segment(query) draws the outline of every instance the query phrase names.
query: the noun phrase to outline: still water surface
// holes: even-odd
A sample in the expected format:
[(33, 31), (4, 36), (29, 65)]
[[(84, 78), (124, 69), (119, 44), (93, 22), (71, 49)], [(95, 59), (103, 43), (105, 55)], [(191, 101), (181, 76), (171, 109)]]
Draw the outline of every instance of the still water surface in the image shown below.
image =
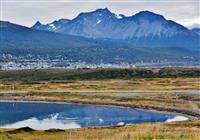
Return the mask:
[(41, 103), (19, 102), (0, 102), (0, 128), (19, 128), (27, 126), (33, 128), (33, 129), (44, 130), (52, 128), (66, 129), (69, 128), (76, 128), (96, 126), (120, 125), (135, 123), (150, 122), (166, 122), (173, 121), (178, 119), (183, 120), (188, 119), (182, 116), (178, 116), (173, 114), (161, 113), (157, 112), (140, 110), (124, 108), (114, 107), (107, 107), (88, 105), (61, 104), (51, 103)]

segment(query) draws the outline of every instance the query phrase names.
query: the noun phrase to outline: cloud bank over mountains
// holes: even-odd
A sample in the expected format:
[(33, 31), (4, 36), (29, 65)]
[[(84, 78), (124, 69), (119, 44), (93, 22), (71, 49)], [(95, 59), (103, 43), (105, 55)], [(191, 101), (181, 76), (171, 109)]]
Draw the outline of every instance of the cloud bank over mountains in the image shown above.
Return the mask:
[(33, 1), (31, 0), (21, 1), (23, 0), (3, 0), (1, 7), (2, 14), (0, 20), (9, 21), (30, 27), (32, 25), (38, 20), (45, 24), (57, 19), (63, 18), (72, 19), (77, 16), (81, 12), (86, 12), (93, 11), (100, 7), (106, 7), (112, 11), (117, 14), (123, 14), (127, 16), (133, 15), (140, 11), (148, 10), (163, 15), (168, 19), (172, 19), (185, 26), (194, 26), (198, 24), (200, 20), (199, 17), (199, 0), (177, 0), (173, 1), (155, 0), (143, 0), (139, 1), (131, 0), (133, 1), (127, 0), (123, 1), (115, 0), (110, 1), (104, 0), (83, 0), (85, 1), (75, 0), (71, 1), (67, 0), (59, 0), (55, 1), (51, 0), (43, 0), (42, 2), (38, 0)]

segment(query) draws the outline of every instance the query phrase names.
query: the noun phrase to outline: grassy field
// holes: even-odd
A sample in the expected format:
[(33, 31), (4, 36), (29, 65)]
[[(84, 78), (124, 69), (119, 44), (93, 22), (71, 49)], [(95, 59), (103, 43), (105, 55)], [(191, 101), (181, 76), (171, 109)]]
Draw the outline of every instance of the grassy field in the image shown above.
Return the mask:
[(199, 109), (200, 107), (199, 78), (145, 78), (147, 79), (141, 78), (142, 79), (120, 80), (113, 79), (109, 80), (92, 80), (88, 81), (84, 80), (79, 81), (75, 80), (65, 81), (43, 81), (31, 84), (16, 82), (10, 82), (0, 84), (0, 97), (24, 98), (33, 99), (66, 99), (92, 101), (102, 101), (126, 103), (142, 104), (161, 105), (165, 106), (182, 108), (187, 109)]
[[(18, 99), (31, 100), (54, 101), (65, 101), (69, 100), (76, 101), (85, 101), (107, 103), (111, 103), (137, 105), (142, 105), (189, 110), (189, 111), (200, 112), (200, 72), (199, 68), (151, 68), (147, 69), (90, 69), (68, 70), (63, 69), (41, 70), (6, 71), (0, 71), (0, 99)], [(191, 120), (191, 121), (172, 123), (149, 123), (117, 127), (89, 128), (65, 130), (39, 131), (11, 130), (0, 129), (0, 140), (9, 139), (19, 140), (23, 139), (32, 140), (58, 140), (71, 139), (75, 140), (80, 139), (84, 140), (89, 139), (93, 140), (97, 139), (101, 140), (105, 139), (112, 140), (123, 139), (128, 140), (137, 139), (135, 140), (171, 139), (182, 140), (186, 139), (191, 140), (199, 140), (200, 134), (200, 120)]]

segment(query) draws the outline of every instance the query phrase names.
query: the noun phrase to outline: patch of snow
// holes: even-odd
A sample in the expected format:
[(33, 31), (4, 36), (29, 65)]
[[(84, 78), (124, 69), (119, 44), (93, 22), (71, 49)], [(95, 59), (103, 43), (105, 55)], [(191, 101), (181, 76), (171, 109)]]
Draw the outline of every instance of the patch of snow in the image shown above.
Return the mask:
[(56, 28), (57, 27), (53, 24), (49, 24), (49, 25), (54, 31)]
[(180, 121), (184, 121), (188, 120), (188, 118), (183, 116), (175, 116), (174, 118), (168, 119), (164, 122), (171, 122)]
[(103, 21), (98, 19), (96, 24), (102, 23), (100, 22)]
[(124, 17), (121, 15), (116, 15), (117, 20), (118, 19), (122, 19)]

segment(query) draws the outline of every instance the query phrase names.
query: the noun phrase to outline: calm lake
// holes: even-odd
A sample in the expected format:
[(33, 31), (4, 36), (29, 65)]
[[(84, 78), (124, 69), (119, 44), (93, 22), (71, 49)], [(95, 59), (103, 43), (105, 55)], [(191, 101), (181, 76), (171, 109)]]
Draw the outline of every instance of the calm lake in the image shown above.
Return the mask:
[(155, 111), (148, 111), (132, 109), (115, 107), (107, 107), (87, 105), (62, 104), (50, 103), (42, 103), (20, 102), (0, 102), (0, 128), (18, 128), (27, 126), (33, 128), (33, 129), (44, 130), (52, 128), (66, 129), (69, 128), (76, 128), (96, 126), (120, 125), (135, 123), (150, 122), (166, 122), (182, 120), (187, 120), (187, 118), (182, 116), (178, 116), (173, 114), (154, 112)]

